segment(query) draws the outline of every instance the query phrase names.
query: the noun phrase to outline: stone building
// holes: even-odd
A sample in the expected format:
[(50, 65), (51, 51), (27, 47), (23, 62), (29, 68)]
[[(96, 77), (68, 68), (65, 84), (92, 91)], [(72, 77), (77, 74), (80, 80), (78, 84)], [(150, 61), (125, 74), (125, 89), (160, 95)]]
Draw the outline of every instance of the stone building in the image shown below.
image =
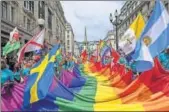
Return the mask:
[(74, 33), (72, 27), (70, 23), (66, 23), (66, 27), (65, 36), (65, 40), (66, 52), (69, 52), (74, 53)]
[(38, 6), (36, 7), (35, 8), (35, 17), (38, 18), (42, 18), (46, 21), (45, 22), (44, 28), (45, 27), (47, 32), (46, 33), (46, 39), (48, 40), (50, 44), (54, 45), (58, 39), (61, 40), (63, 41), (61, 42), (65, 42), (65, 38), (66, 22), (66, 18), (65, 18), (63, 9), (61, 5), (60, 1), (33, 1), (35, 2), (35, 6)]
[(111, 44), (114, 49), (116, 49), (116, 45), (115, 36), (115, 31), (113, 30), (109, 30), (107, 33), (105, 38), (103, 39), (106, 41), (110, 40)]
[(36, 26), (36, 18), (34, 16), (34, 2), (29, 2), (23, 3), (23, 4), (17, 1), (2, 1), (1, 4), (1, 47), (5, 45), (9, 39), (10, 33), (14, 28), (15, 27), (17, 27), (20, 33), (21, 42), (24, 44), (25, 43), (33, 36), (33, 30)]
[[(143, 1), (139, 0), (141, 1), (126, 1), (122, 8), (121, 9), (119, 16), (120, 17), (121, 15), (123, 19), (122, 20), (119, 26), (118, 27), (118, 37), (122, 37), (122, 36), (127, 29), (128, 29), (130, 25), (134, 20), (137, 16), (137, 15), (140, 11), (143, 16), (145, 20), (145, 22), (147, 22), (152, 12), (153, 8), (155, 4), (155, 1), (154, 0), (150, 1)], [(169, 11), (169, 1), (165, 0), (167, 1), (163, 1), (164, 4), (167, 10)]]
[(56, 39), (59, 39), (63, 41), (64, 43), (65, 39), (65, 28), (66, 21), (62, 7), (60, 1), (2, 1), (1, 4), (1, 47), (2, 47), (6, 44), (9, 39), (10, 32), (15, 28), (13, 27), (17, 27), (19, 31), (21, 39), (21, 41), (23, 44), (25, 43), (32, 38), (32, 36), (36, 34), (40, 29), (39, 29), (38, 20), (39, 18), (43, 18), (45, 22), (44, 27), (45, 29), (46, 27), (46, 34), (45, 38), (49, 41), (49, 43), (53, 45), (56, 43)]
[[(146, 23), (147, 22), (153, 10), (153, 8), (155, 4), (155, 0), (149, 1), (136, 1), (132, 0), (134, 1), (126, 1), (124, 5), (122, 7), (120, 11), (120, 13), (118, 17), (118, 21), (121, 17), (120, 23), (117, 28), (118, 30), (118, 34), (119, 42), (122, 41), (121, 38), (129, 27), (134, 20), (137, 16), (140, 11), (143, 16)], [(114, 47), (115, 45), (115, 39), (116, 37), (115, 36), (116, 35), (115, 28), (113, 31), (109, 31), (106, 36), (105, 39), (107, 39), (111, 37), (110, 35), (112, 35), (115, 37), (114, 39)], [(169, 1), (165, 0), (163, 0), (164, 5), (169, 12)], [(108, 33), (111, 32), (113, 33)]]
[(80, 54), (79, 46), (77, 41), (74, 41), (74, 54), (75, 56), (79, 56)]

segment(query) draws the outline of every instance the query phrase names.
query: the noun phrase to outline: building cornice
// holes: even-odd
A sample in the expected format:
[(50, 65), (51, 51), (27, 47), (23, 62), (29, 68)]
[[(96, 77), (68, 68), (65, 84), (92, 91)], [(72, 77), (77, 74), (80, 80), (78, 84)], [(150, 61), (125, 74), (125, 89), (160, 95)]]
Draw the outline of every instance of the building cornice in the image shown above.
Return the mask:
[(132, 16), (137, 12), (139, 11), (140, 7), (141, 7), (148, 3), (149, 2), (151, 1), (143, 1), (145, 2), (141, 2), (135, 9), (136, 10), (131, 11), (133, 12), (128, 15), (130, 16), (128, 16), (122, 21), (118, 27), (118, 30), (123, 24), (124, 26), (124, 22), (125, 24), (127, 20), (131, 18), (131, 16)]
[(29, 32), (25, 30), (21, 27), (12, 23), (12, 22), (6, 20), (2, 18), (1, 19), (2, 24), (3, 22), (9, 26), (14, 28), (17, 27), (19, 31), (21, 31), (26, 34), (32, 37), (33, 35)]

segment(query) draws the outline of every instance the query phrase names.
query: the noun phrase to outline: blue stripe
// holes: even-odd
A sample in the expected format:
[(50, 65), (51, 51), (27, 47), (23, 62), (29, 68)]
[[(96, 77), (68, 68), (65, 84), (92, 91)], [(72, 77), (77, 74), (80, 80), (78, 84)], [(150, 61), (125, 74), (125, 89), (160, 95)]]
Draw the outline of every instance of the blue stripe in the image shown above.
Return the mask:
[(24, 101), (23, 106), (25, 107), (29, 106), (30, 102), (30, 89), (34, 83), (38, 75), (38, 73), (36, 73), (32, 74), (32, 75), (28, 77), (28, 82), (26, 84), (24, 91)]
[(158, 20), (162, 13), (164, 9), (165, 9), (160, 0), (156, 0), (155, 8), (154, 8), (151, 16), (147, 23), (145, 28), (144, 29), (140, 39), (141, 39), (145, 38), (143, 37), (145, 33), (146, 34), (150, 29), (151, 31), (151, 28), (157, 20)]
[(169, 24), (166, 29), (165, 29), (154, 43), (149, 46), (149, 49), (151, 54), (153, 58), (158, 55), (169, 46)]
[[(140, 54), (139, 51), (141, 47), (141, 42), (144, 37), (143, 38), (144, 34), (146, 34), (150, 29), (151, 31), (151, 28), (154, 24), (159, 18), (161, 15), (163, 11), (164, 9), (165, 11), (165, 9), (161, 1), (160, 0), (156, 0), (156, 2), (155, 6), (153, 10), (153, 12), (151, 16), (146, 25), (146, 27), (145, 27), (143, 32), (140, 38), (137, 42), (134, 52), (134, 54), (131, 54), (133, 59), (137, 59)], [(152, 48), (151, 49), (152, 51)], [(154, 53), (153, 54), (154, 56)]]
[(49, 63), (46, 68), (41, 78), (38, 83), (38, 97), (39, 99), (43, 99), (47, 94), (50, 86), (52, 82), (52, 80), (55, 74), (54, 65), (54, 63)]
[(55, 56), (57, 51), (60, 47), (60, 43), (59, 45), (55, 45), (49, 53), (49, 60), (54, 54)]

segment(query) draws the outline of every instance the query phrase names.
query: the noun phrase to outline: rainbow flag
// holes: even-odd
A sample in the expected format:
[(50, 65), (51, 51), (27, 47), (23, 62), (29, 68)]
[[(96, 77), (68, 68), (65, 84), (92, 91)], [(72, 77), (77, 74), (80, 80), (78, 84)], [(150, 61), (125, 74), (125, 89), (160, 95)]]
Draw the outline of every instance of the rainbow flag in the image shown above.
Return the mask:
[(99, 45), (100, 47), (99, 46), (100, 50), (100, 53), (101, 61), (104, 66), (105, 63), (105, 58), (106, 54), (110, 53), (111, 51), (111, 47), (107, 45), (105, 41), (101, 40)]
[[(48, 90), (47, 94), (42, 98), (39, 97), (39, 101), (35, 102), (31, 102), (31, 105), (23, 108), (23, 110), (42, 111), (48, 110), (63, 111), (158, 111), (160, 110), (165, 111), (169, 110), (169, 80), (168, 82), (169, 77), (169, 73), (161, 68), (157, 60), (155, 60), (156, 64), (154, 68), (151, 70), (143, 73), (139, 76), (133, 81), (132, 78), (132, 71), (126, 70), (124, 65), (117, 64), (117, 63), (112, 66), (107, 65), (98, 70), (97, 68), (97, 64), (93, 63), (86, 63), (81, 65), (75, 64), (73, 72), (63, 71), (62, 72), (61, 80), (58, 80), (52, 73), (48, 73), (48, 79), (44, 79), (47, 77), (42, 76), (41, 80), (48, 80), (43, 82), (43, 85), (39, 85), (42, 90)], [(28, 80), (28, 86), (32, 81), (33, 80)], [(39, 95), (42, 91), (38, 91)], [(30, 95), (34, 95), (33, 91)]]

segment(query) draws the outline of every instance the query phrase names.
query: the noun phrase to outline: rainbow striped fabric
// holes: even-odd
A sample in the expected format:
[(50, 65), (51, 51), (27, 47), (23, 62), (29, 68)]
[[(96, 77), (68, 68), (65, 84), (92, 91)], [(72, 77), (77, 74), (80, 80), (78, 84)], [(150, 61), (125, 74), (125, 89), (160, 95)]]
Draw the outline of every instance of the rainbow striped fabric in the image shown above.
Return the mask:
[(105, 58), (106, 54), (110, 53), (111, 51), (111, 47), (107, 45), (105, 41), (101, 40), (99, 44), (100, 53), (101, 61), (104, 66), (105, 62)]
[[(22, 107), (22, 110), (35, 110), (42, 111), (46, 110), (65, 111), (160, 111), (158, 110), (164, 111), (169, 110), (169, 72), (162, 69), (158, 61), (159, 60), (155, 60), (156, 64), (154, 68), (151, 70), (143, 73), (138, 77), (134, 80), (132, 80), (132, 72), (125, 69), (125, 66), (118, 64), (114, 64), (112, 68), (109, 64), (101, 68), (98, 63), (87, 63), (80, 65), (75, 64), (73, 72), (67, 71), (62, 71), (60, 81), (55, 77), (53, 69), (53, 61), (48, 61), (52, 59), (52, 55), (56, 54), (58, 48), (56, 46), (52, 53), (54, 54), (49, 53), (44, 60), (47, 60), (44, 62), (42, 61), (39, 65), (43, 64), (47, 65), (45, 71), (39, 71), (36, 75), (33, 68), (32, 74), (28, 80), (24, 98), (24, 101), (28, 103)], [(38, 84), (35, 86), (33, 85)]]

